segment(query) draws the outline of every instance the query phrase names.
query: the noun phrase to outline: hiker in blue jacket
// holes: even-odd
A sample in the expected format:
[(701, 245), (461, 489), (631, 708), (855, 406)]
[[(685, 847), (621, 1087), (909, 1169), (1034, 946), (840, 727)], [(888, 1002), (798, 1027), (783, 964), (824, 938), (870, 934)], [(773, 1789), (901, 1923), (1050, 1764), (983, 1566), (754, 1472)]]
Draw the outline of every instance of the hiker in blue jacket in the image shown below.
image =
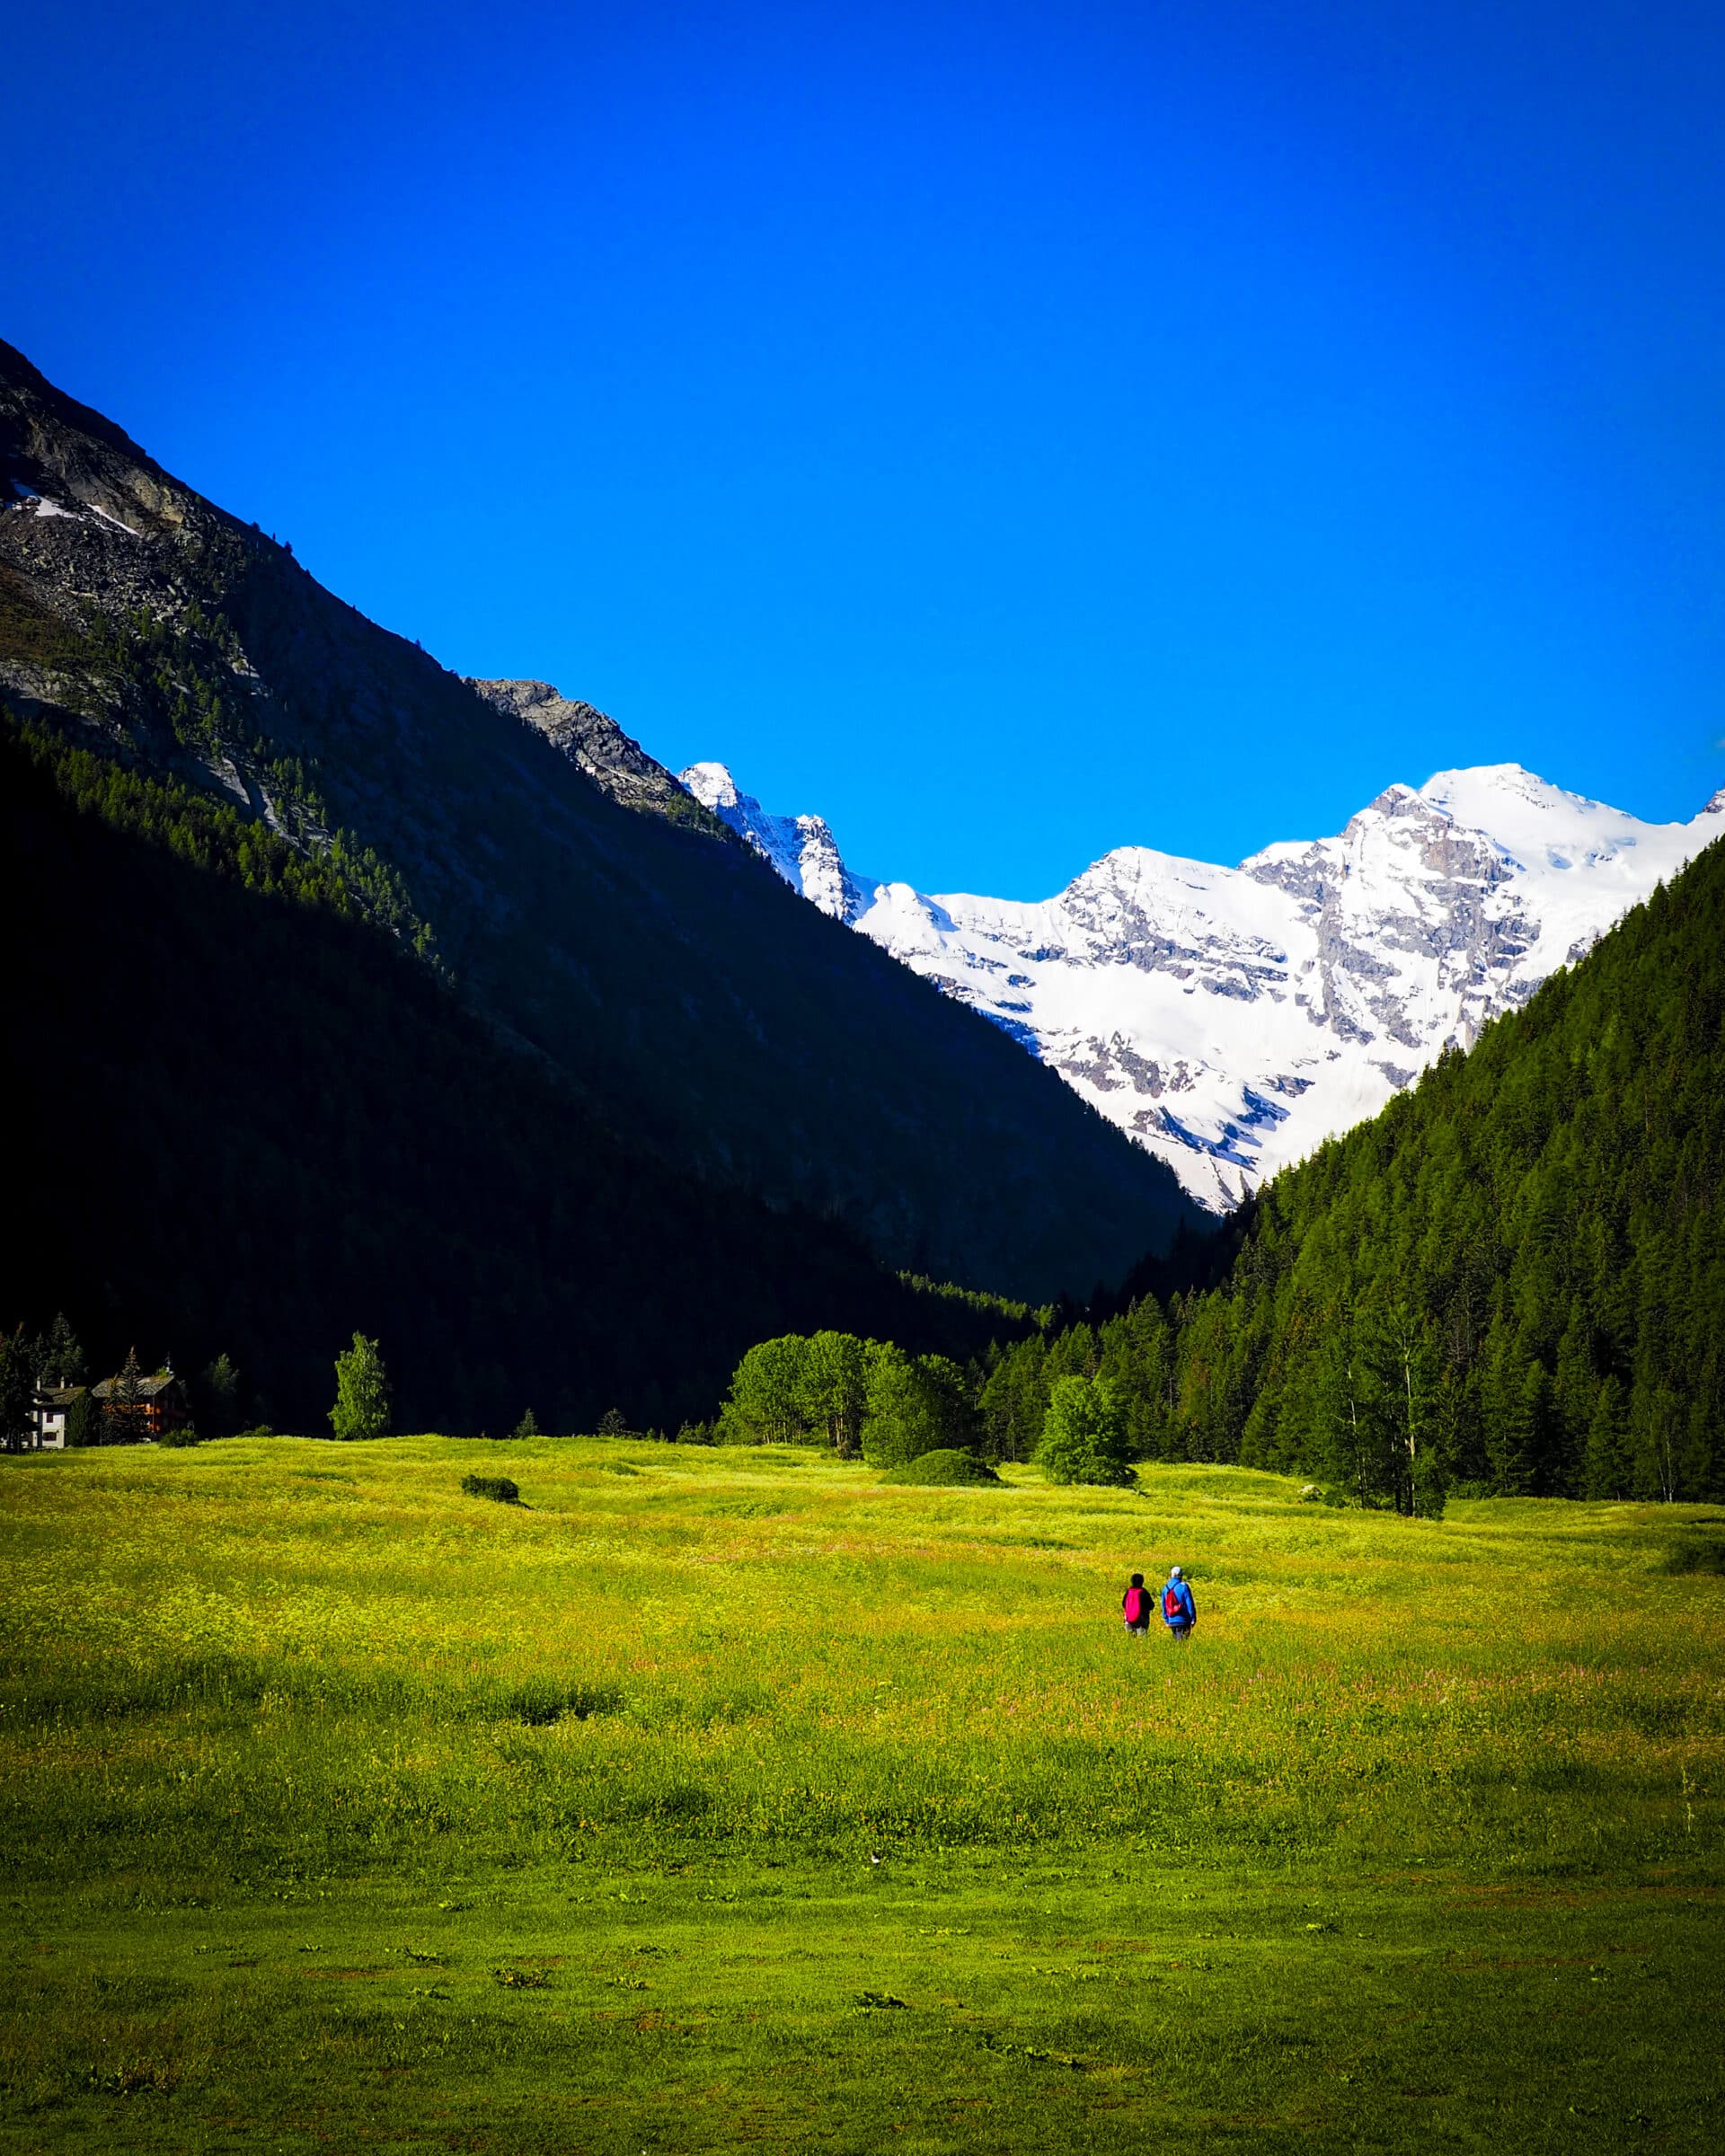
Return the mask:
[(1178, 1642), (1184, 1642), (1197, 1621), (1196, 1604), (1190, 1583), (1186, 1580), (1179, 1565), (1173, 1565), (1163, 1593), (1162, 1601), (1163, 1621), (1172, 1637)]

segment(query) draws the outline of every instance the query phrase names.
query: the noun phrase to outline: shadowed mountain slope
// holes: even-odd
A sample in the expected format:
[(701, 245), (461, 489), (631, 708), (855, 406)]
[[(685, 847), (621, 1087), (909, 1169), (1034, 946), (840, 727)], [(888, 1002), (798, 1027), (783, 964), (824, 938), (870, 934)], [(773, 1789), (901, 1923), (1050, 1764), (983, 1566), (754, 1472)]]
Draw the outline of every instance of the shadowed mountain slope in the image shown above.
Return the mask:
[(647, 1425), (710, 1415), (742, 1350), (763, 1335), (833, 1326), (912, 1339), (963, 1356), (1013, 1323), (1012, 1313), (911, 1290), (840, 1225), (721, 1191), (615, 1137), (548, 1065), (500, 1044), (410, 951), (345, 907), (342, 886), (307, 884), (294, 849), (208, 799), (14, 725), (0, 739), (0, 909), (14, 1016), (1, 1055), (19, 1143), (6, 1179), (11, 1233), (0, 1245), (0, 1314), (40, 1326), (58, 1306), (71, 1312), (100, 1365), (113, 1367), (130, 1343), (194, 1369), (224, 1350), (240, 1364), (254, 1406), (289, 1427), (320, 1428), (332, 1394), (331, 1359), (356, 1326), (380, 1338), (399, 1389), (399, 1427), (506, 1430), (527, 1404), (548, 1428), (590, 1427), (609, 1407)]
[(620, 806), (530, 719), (512, 714), (325, 591), (281, 548), (167, 476), (111, 424), (56, 392), (13, 350), (0, 351), (0, 685), (22, 715), (129, 766), (178, 780), (270, 830), (341, 883), (348, 906), (444, 969), (466, 1006), (577, 1088), (597, 1118), (703, 1177), (845, 1222), (889, 1262), (1035, 1299), (1112, 1277), (1167, 1241), (1188, 1209), (1172, 1180), (990, 1026), (802, 902), (760, 862), (730, 842)]

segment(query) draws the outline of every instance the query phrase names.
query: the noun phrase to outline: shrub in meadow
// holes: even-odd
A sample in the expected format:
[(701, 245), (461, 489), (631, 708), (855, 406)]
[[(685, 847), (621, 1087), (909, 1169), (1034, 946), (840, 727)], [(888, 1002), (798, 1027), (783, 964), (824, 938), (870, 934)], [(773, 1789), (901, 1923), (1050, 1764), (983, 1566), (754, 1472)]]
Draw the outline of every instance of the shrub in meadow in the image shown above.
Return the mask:
[(519, 1503), (518, 1484), (508, 1477), (483, 1476), (471, 1473), (463, 1477), (461, 1487), (464, 1494), (487, 1498), (507, 1504)]
[(917, 1487), (971, 1487), (1000, 1484), (1001, 1478), (991, 1467), (967, 1450), (942, 1448), (925, 1453), (913, 1461), (883, 1472), (882, 1482)]

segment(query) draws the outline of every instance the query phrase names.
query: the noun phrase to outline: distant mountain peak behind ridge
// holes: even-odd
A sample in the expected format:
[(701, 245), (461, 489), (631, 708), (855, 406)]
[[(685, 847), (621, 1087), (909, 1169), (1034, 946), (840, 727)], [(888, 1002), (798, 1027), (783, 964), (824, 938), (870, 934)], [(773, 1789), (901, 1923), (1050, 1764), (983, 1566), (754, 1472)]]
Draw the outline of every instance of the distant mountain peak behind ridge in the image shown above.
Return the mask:
[(756, 799), (740, 792), (728, 767), (721, 763), (706, 762), (691, 765), (679, 775), (682, 785), (731, 831), (763, 855), (785, 880), (828, 915), (852, 925), (871, 902), (872, 881), (854, 875), (844, 863), (835, 836), (823, 818), (816, 815), (774, 816), (765, 811)]
[(1228, 1211), (1269, 1175), (1374, 1113), (1448, 1046), (1468, 1047), (1488, 1019), (1517, 1006), (1725, 828), (1725, 788), (1688, 824), (1654, 825), (1553, 785), (1514, 763), (1438, 773), (1420, 787), (1393, 783), (1330, 838), (1277, 843), (1229, 869), (1134, 846), (1110, 852), (1050, 899), (1026, 904), (859, 878), (845, 867), (823, 818), (773, 816), (739, 789), (722, 764), (688, 769), (683, 782), (806, 896), (1010, 1033), (1110, 1119), (1172, 1166), (1188, 1192), (1210, 1211)]

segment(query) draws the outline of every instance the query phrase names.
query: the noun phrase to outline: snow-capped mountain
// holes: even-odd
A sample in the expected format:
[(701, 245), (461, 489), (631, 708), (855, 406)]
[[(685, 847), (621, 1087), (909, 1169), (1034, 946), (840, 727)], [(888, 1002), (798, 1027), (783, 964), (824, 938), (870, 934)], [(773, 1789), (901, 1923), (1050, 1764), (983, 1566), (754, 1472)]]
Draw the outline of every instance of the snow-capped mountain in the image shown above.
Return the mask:
[(1690, 823), (1656, 826), (1551, 785), (1515, 764), (1438, 773), (1419, 788), (1393, 785), (1329, 839), (1277, 844), (1231, 869), (1128, 846), (1107, 854), (1052, 898), (1032, 904), (919, 890), (853, 876), (822, 818), (770, 817), (716, 764), (684, 772), (683, 782), (811, 899), (1012, 1033), (1101, 1111), (1170, 1164), (1200, 1204), (1226, 1211), (1265, 1177), (1377, 1110), (1451, 1042), (1467, 1047), (1486, 1020), (1517, 1004), (1713, 838), (1725, 835), (1725, 789)]

